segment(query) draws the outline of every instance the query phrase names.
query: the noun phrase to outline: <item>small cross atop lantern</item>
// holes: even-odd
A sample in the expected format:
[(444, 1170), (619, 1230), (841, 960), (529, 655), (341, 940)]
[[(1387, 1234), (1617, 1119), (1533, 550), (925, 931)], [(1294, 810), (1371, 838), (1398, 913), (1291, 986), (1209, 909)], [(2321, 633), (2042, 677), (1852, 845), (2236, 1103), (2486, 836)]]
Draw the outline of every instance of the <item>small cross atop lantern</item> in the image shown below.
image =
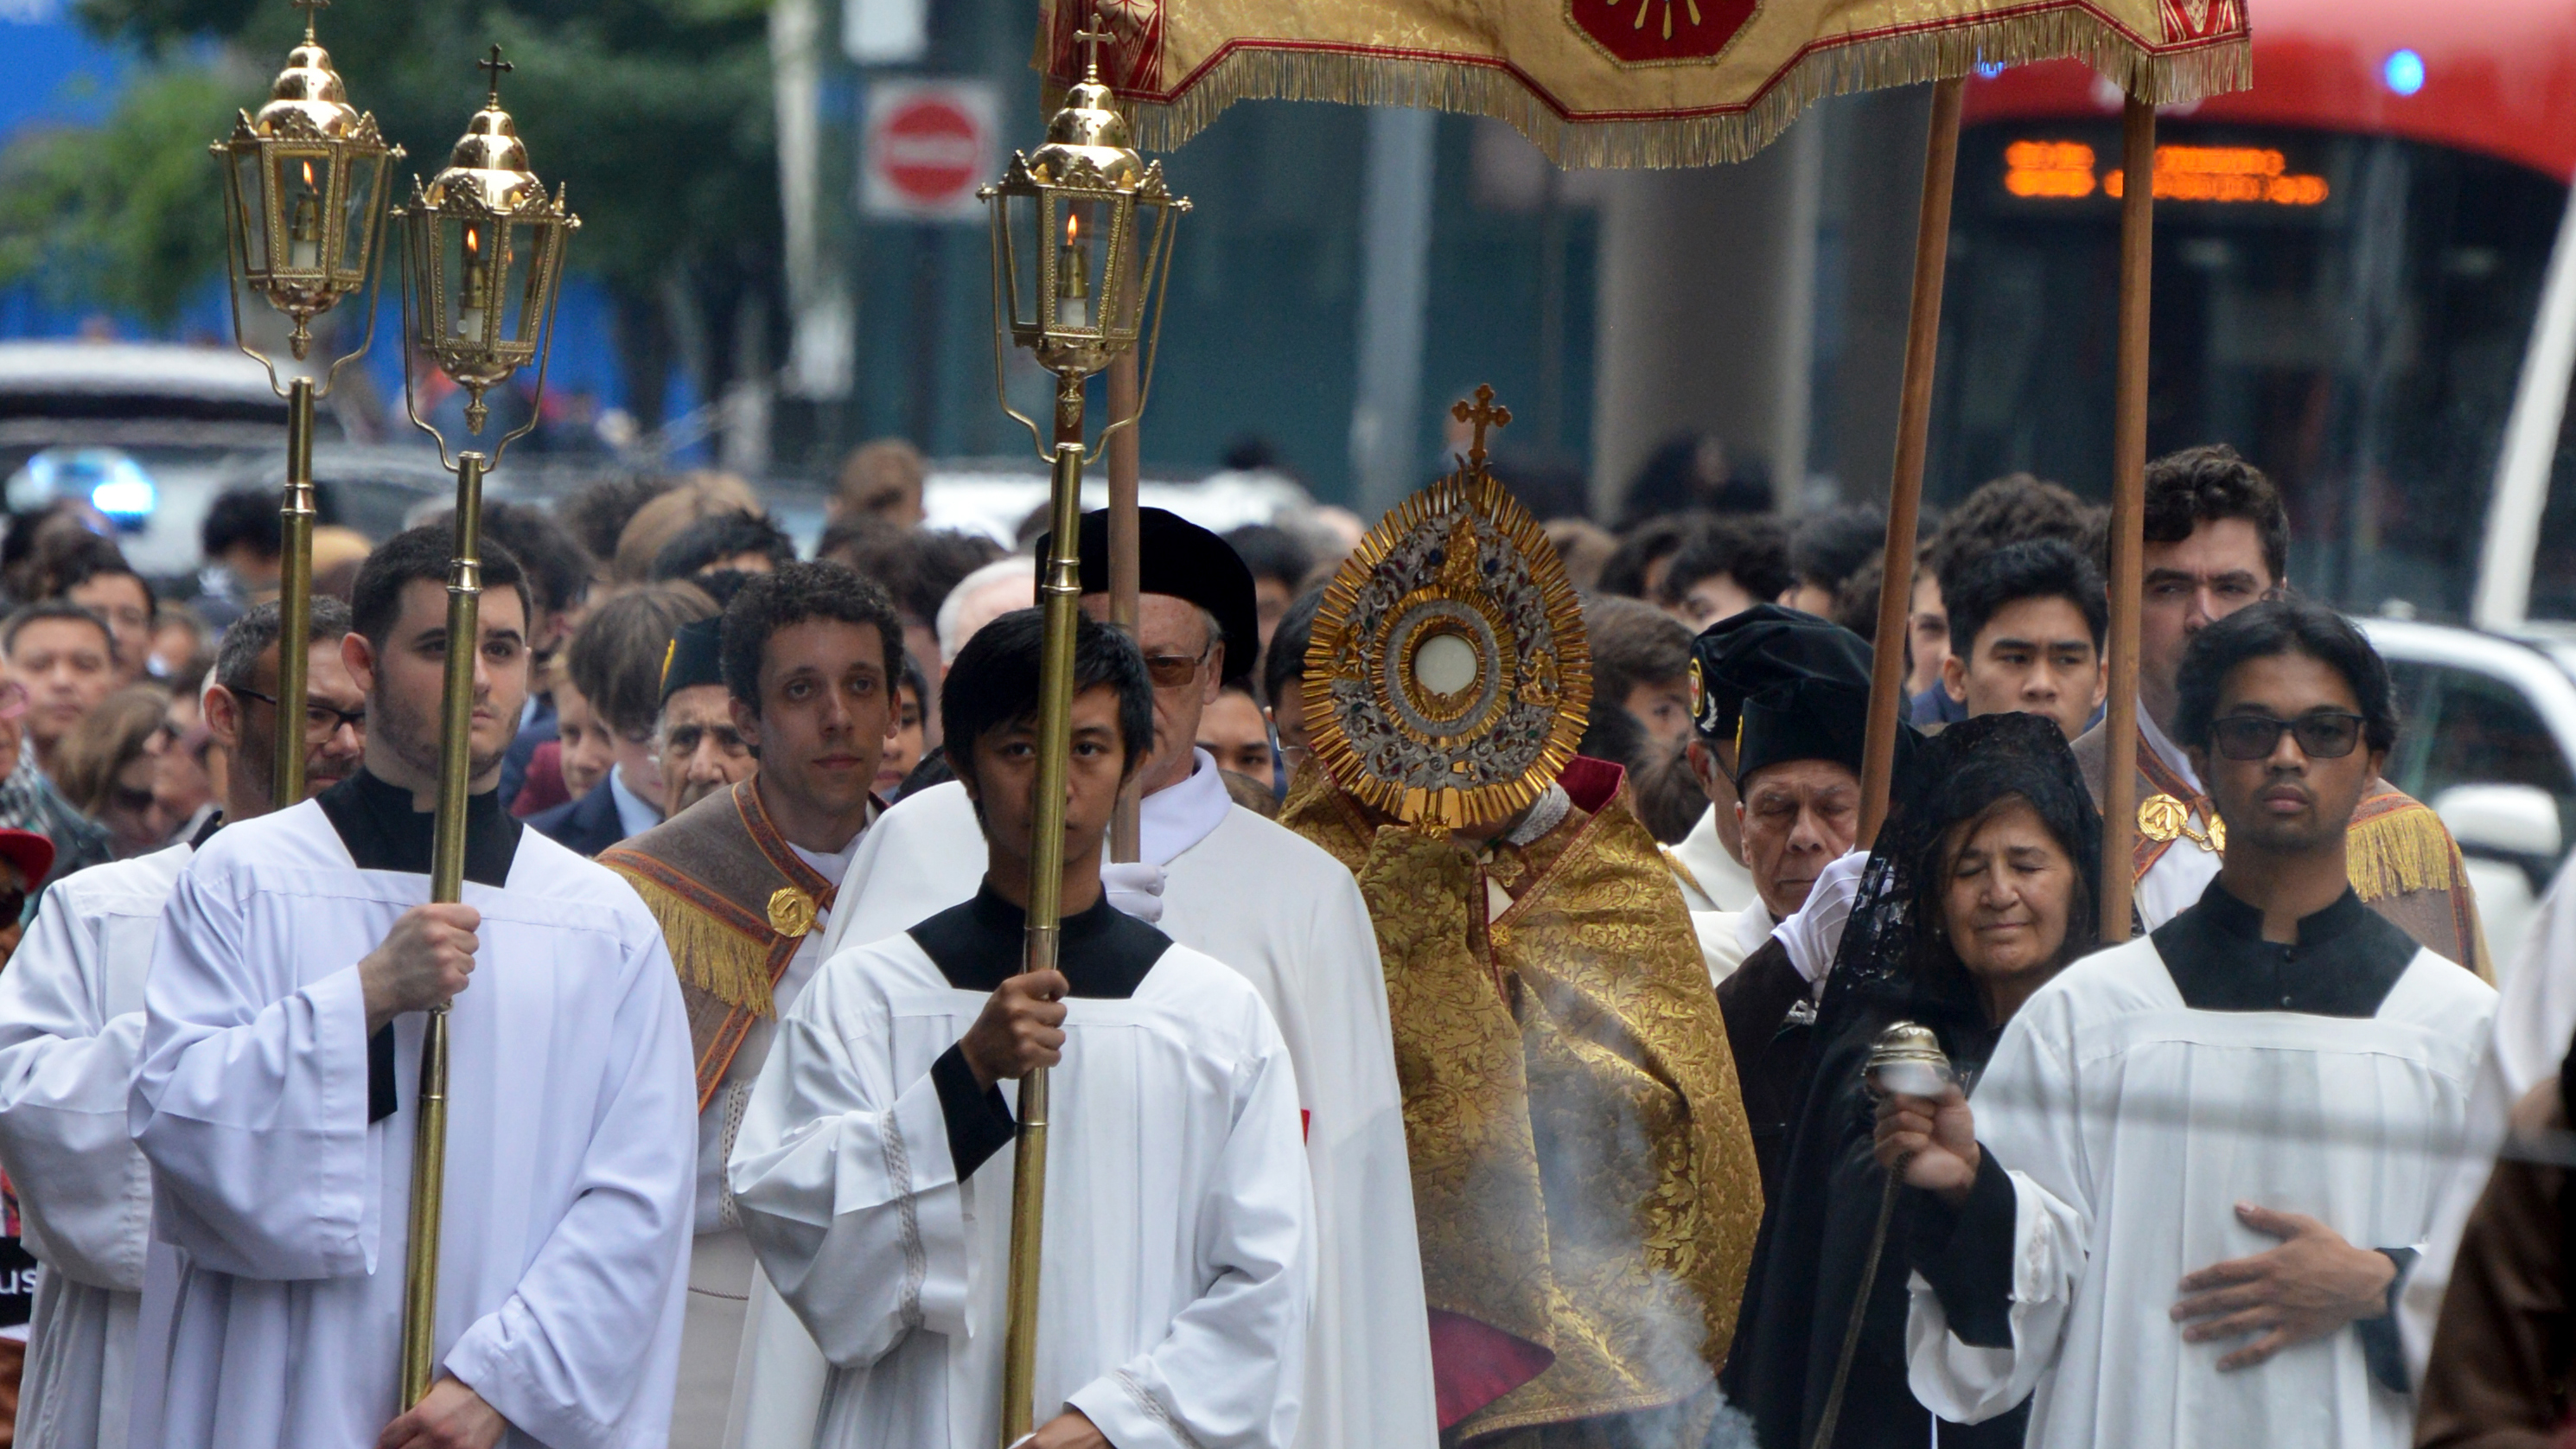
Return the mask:
[(449, 165), (424, 187), (416, 177), (411, 199), (398, 213), (405, 223), (404, 303), (407, 377), (414, 352), (429, 357), (465, 391), (468, 430), (479, 435), (489, 413), (485, 392), (504, 383), (522, 366), (537, 364), (542, 389), (543, 362), (569, 234), (580, 224), (565, 208), (561, 188), (551, 198), (528, 166), (527, 150), (499, 99), (500, 77), (512, 69), (496, 43), (478, 67), (489, 75), (489, 96), (453, 149)]

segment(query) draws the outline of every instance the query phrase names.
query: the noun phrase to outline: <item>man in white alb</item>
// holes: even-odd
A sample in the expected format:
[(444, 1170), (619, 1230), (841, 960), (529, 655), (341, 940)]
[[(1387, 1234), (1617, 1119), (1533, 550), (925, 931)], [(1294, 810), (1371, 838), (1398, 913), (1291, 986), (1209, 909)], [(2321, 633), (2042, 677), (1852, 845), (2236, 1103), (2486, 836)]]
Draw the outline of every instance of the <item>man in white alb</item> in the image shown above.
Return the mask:
[[(513, 821), (497, 804), (497, 780), (527, 686), (526, 595), (515, 561), (487, 545), (475, 663), (462, 903), (427, 905), (446, 640), (448, 536), (427, 528), (395, 536), (358, 573), (343, 659), (368, 699), (364, 768), (310, 802), (220, 831), (180, 875), (156, 938), (128, 1127), (153, 1170), (154, 1239), (176, 1251), (145, 1283), (140, 1341), (166, 1345), (137, 1369), (133, 1441), (173, 1449), (380, 1445), (380, 1449), (657, 1449), (666, 1434), (679, 1339), (695, 1129), (685, 1022), (673, 970), (652, 916), (621, 880)], [(445, 1182), (431, 1387), (417, 1406), (397, 1402), (423, 1010), (451, 1004)]]
[(2148, 936), (2068, 966), (2016, 1014), (1970, 1099), (1893, 1097), (1879, 1108), (1878, 1158), (1922, 1194), (1906, 1251), (1916, 1272), (1908, 1338), (1912, 1392), (1945, 1420), (1979, 1423), (2031, 1398), (2028, 1445), (2396, 1449), (2410, 1442), (2413, 1415), (2391, 1310), (2407, 1264), (2426, 1236), (2494, 1006), (2493, 991), (2361, 904), (2346, 875), (2348, 821), (2395, 732), (2386, 667), (2350, 623), (2318, 605), (2271, 601), (2212, 624), (2192, 643), (2180, 670), (2175, 729), (2231, 838), (2222, 869), (2200, 900)]
[[(1303, 1444), (1313, 1449), (1429, 1449), (1436, 1438), (1428, 1325), (1386, 991), (1373, 927), (1352, 873), (1324, 851), (1229, 799), (1214, 761), (1195, 747), (1200, 713), (1226, 679), (1250, 670), (1257, 648), (1257, 610), (1251, 573), (1221, 537), (1157, 508), (1140, 512), (1140, 643), (1155, 684), (1153, 748), (1142, 767), (1142, 861), (1101, 867), (1112, 903), (1250, 979), (1275, 1018), (1297, 1071), (1318, 1211), (1319, 1283), (1307, 1356)], [(985, 842), (966, 789), (954, 782), (905, 797), (863, 835), (842, 890), (826, 950), (883, 939), (971, 896), (987, 862)], [(1106, 514), (1086, 514), (1080, 542), (1085, 611), (1106, 618)]]
[[(23, 1449), (77, 1449), (126, 1443), (130, 1373), (151, 1213), (148, 1168), (126, 1132), (127, 1092), (143, 1030), (143, 988), (155, 931), (177, 876), (220, 821), (212, 821), (191, 839), (136, 859), (95, 866), (56, 883), (0, 982), (0, 1159), (17, 1193), (28, 1247), (41, 1264), (12, 1441)], [(228, 762), (222, 820), (244, 820), (268, 813), (272, 803), (280, 610), (272, 601), (237, 619), (225, 633), (204, 695), (204, 715)], [(306, 701), (294, 724), (305, 730), (307, 795), (335, 784), (358, 766), (364, 702), (340, 658), (349, 612), (337, 599), (320, 598), (312, 609)]]
[(1014, 1106), (999, 1087), (1039, 1065), (1053, 1068), (1031, 1449), (1286, 1449), (1296, 1431), (1313, 1269), (1312, 1205), (1288, 1052), (1258, 995), (1239, 975), (1107, 904), (1097, 875), (1105, 826), (1152, 730), (1151, 687), (1135, 647), (1110, 628), (1084, 619), (1075, 640), (1058, 969), (1021, 976), (1043, 622), (1035, 609), (994, 620), (966, 645), (943, 682), (943, 736), (989, 836), (989, 863), (977, 895), (894, 936), (834, 954), (783, 1021), (742, 1123), (728, 1174), (737, 1209), (768, 1277), (833, 1366), (819, 1410), (804, 1402), (802, 1443), (815, 1449), (989, 1449), (1000, 1442), (1005, 1289), (1011, 1248)]

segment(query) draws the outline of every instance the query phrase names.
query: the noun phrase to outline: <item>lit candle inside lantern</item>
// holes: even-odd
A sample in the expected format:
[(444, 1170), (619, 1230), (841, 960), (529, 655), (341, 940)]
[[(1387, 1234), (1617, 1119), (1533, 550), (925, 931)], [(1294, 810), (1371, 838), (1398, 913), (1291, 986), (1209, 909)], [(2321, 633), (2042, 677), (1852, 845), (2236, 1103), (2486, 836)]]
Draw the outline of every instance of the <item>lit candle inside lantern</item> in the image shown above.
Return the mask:
[(1056, 314), (1057, 326), (1085, 329), (1091, 325), (1090, 298), (1087, 285), (1088, 247), (1080, 238), (1079, 212), (1069, 209), (1067, 213), (1064, 250), (1059, 259)]
[(320, 204), (312, 162), (302, 163), (302, 188), (293, 197), (289, 226), (289, 266), (301, 269), (319, 268), (320, 262)]
[(456, 327), (458, 337), (479, 338), (482, 333), (489, 288), (489, 267), (480, 255), (480, 229), (468, 226), (464, 234), (465, 257), (460, 314)]

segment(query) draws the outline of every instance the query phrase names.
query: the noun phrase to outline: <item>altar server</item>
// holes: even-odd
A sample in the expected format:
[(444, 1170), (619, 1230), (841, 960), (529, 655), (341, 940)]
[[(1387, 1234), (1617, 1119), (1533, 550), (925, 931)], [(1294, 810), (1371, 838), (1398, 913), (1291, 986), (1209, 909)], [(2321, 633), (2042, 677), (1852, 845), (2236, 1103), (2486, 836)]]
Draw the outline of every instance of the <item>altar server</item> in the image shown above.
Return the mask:
[[(127, 1092), (143, 1030), (143, 990), (155, 929), (180, 872), (219, 824), (267, 814), (272, 800), (279, 608), (270, 601), (236, 620), (223, 637), (204, 697), (205, 718), (229, 762), (223, 812), (190, 839), (142, 857), (95, 866), (60, 881), (45, 897), (26, 940), (0, 975), (0, 1159), (16, 1191), (29, 1250), (41, 1263), (12, 1442), (20, 1449), (78, 1449), (125, 1444), (130, 1375), (151, 1211), (148, 1168), (126, 1132)], [(291, 726), (305, 731), (307, 794), (335, 784), (358, 765), (365, 703), (339, 657), (349, 618), (345, 605), (326, 597), (314, 602), (306, 697)]]
[[(1161, 509), (1141, 509), (1139, 640), (1154, 687), (1153, 748), (1141, 765), (1141, 862), (1102, 866), (1111, 902), (1251, 981), (1276, 1021), (1296, 1069), (1318, 1211), (1319, 1279), (1306, 1370), (1303, 1444), (1311, 1449), (1429, 1449), (1436, 1439), (1431, 1352), (1389, 1012), (1376, 935), (1352, 874), (1324, 851), (1229, 799), (1214, 759), (1194, 747), (1201, 712), (1221, 684), (1250, 670), (1259, 647), (1252, 575), (1221, 537)], [(860, 838), (826, 940), (827, 952), (888, 937), (970, 896), (986, 865), (986, 845), (966, 788), (953, 782), (905, 797)], [(1108, 603), (1106, 513), (1085, 515), (1080, 542), (1085, 611), (1105, 618)]]
[[(680, 1334), (695, 1138), (688, 1037), (677, 982), (654, 919), (623, 881), (513, 821), (494, 792), (527, 686), (527, 595), (514, 560), (487, 546), (475, 666), (463, 902), (426, 904), (438, 766), (450, 546), (443, 531), (412, 530), (374, 552), (357, 577), (344, 659), (368, 701), (364, 768), (310, 802), (220, 832), (181, 874), (158, 933), (128, 1125), (153, 1170), (154, 1238), (175, 1248), (172, 1271), (146, 1281), (142, 1341), (167, 1347), (138, 1368), (134, 1442), (165, 1446), (555, 1446), (559, 1449), (652, 1449), (665, 1441)], [(432, 1387), (417, 1406), (397, 1402), (422, 1011), (451, 1002), (445, 1195)]]
[(2030, 1446), (2404, 1446), (2413, 1421), (2390, 1308), (2413, 1250), (2426, 1236), (2494, 1006), (2493, 991), (2360, 902), (2345, 859), (2354, 806), (2377, 775), (2396, 725), (2386, 667), (2350, 623), (2316, 605), (2258, 603), (2202, 630), (2180, 668), (2175, 730), (2231, 838), (2222, 868), (2198, 902), (2142, 939), (2074, 964), (2032, 996), (2006, 1029), (1974, 1097), (1892, 1098), (1878, 1110), (1877, 1158), (1919, 1190), (1907, 1252), (1916, 1272), (1908, 1337), (1911, 1388), (1942, 1418), (1979, 1423), (2030, 1401)]
[(1119, 788), (1147, 753), (1153, 700), (1143, 660), (1120, 634), (1084, 619), (1074, 649), (1059, 969), (1022, 976), (1043, 618), (1028, 609), (981, 629), (952, 664), (943, 688), (943, 735), (985, 830), (989, 862), (977, 894), (897, 935), (834, 955), (783, 1019), (743, 1122), (728, 1174), (737, 1209), (766, 1273), (836, 1369), (805, 1440), (819, 1449), (987, 1449), (999, 1441), (1016, 1101), (999, 1088), (1037, 1066), (1054, 1067), (1035, 1385), (1036, 1449), (1285, 1449), (1296, 1433), (1313, 1271), (1312, 1207), (1289, 1055), (1259, 995), (1239, 975), (1106, 903), (1098, 877), (1102, 842)]

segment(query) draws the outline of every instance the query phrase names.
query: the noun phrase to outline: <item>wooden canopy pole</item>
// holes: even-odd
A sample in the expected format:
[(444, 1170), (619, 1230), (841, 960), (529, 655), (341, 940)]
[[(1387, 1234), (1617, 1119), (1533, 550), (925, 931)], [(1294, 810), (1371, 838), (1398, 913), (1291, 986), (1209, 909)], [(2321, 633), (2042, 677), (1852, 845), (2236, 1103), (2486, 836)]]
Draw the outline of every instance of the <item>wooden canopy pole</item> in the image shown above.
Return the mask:
[[(1108, 560), (1111, 622), (1139, 642), (1139, 568), (1140, 525), (1138, 511), (1140, 452), (1139, 423), (1119, 430), (1108, 439)], [(1120, 864), (1141, 859), (1141, 781), (1131, 779), (1121, 793), (1112, 823), (1110, 860)], [(1138, 360), (1134, 349), (1121, 353), (1108, 370), (1108, 408), (1112, 421), (1136, 416), (1139, 406)]]
[(2131, 923), (2136, 792), (2138, 638), (2142, 603), (2144, 474), (2146, 448), (2155, 116), (2153, 106), (2131, 97), (2124, 110), (2120, 278), (2108, 601), (2110, 609), (2101, 881), (2099, 890), (2101, 935), (2106, 943), (2126, 941)]
[(1934, 84), (1920, 209), (1895, 465), (1891, 483), (1864, 763), (1860, 848), (1871, 846), (1888, 812), (1896, 743), (1905, 706), (1906, 640), (1919, 509), (1926, 457), (1964, 79), (1955, 77)]

